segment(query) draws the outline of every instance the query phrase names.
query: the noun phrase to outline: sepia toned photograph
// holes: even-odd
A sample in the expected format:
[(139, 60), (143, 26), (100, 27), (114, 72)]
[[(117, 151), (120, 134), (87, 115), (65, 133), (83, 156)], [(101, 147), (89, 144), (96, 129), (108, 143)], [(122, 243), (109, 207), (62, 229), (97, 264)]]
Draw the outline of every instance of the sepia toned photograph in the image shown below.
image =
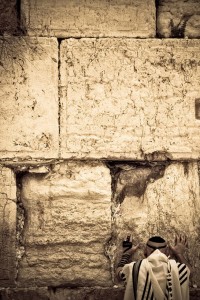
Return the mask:
[(200, 300), (200, 0), (0, 0), (0, 300)]

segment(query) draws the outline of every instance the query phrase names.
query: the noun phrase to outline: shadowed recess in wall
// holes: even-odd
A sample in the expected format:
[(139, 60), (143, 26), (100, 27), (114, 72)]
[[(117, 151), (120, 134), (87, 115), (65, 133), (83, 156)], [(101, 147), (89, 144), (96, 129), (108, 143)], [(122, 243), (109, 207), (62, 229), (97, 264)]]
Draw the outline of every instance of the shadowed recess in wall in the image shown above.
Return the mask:
[(15, 262), (16, 264), (15, 255), (15, 229), (11, 227), (9, 223), (5, 221), (4, 216), (1, 215), (0, 230), (0, 261), (1, 259), (0, 267), (0, 286), (2, 287), (9, 286), (13, 286), (13, 284), (15, 277)]
[(111, 171), (112, 181), (113, 200), (116, 204), (120, 203), (121, 204), (124, 200), (126, 196), (135, 196), (140, 197), (144, 194), (146, 189), (149, 182), (152, 182), (164, 176), (165, 169), (169, 162), (160, 162), (148, 163), (150, 162), (140, 163), (131, 162), (129, 163), (118, 163), (110, 162), (108, 165)]
[(0, 35), (2, 35), (7, 34), (17, 36), (24, 35), (28, 32), (26, 32), (25, 23), (25, 18), (21, 10), (21, 0), (11, 0), (9, 1), (5, 0), (1, 0), (0, 3), (0, 17), (1, 15), (0, 22)]
[(8, 258), (9, 249), (8, 251), (10, 244), (9, 246), (9, 241), (11, 233), (10, 234), (9, 228), (9, 224), (3, 220), (2, 221), (0, 224), (0, 257), (1, 261), (0, 270), (0, 280), (9, 280), (9, 256)]

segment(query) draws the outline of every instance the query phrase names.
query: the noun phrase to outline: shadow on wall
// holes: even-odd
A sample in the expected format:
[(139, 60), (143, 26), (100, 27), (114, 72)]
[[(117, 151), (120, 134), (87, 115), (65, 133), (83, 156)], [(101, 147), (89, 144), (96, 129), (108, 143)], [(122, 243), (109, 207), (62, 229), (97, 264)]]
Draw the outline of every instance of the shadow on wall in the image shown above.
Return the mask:
[(1, 15), (0, 22), (0, 35), (8, 35), (6, 34), (17, 36), (24, 35), (27, 33), (25, 25), (25, 18), (22, 13), (21, 10), (21, 1), (17, 0), (11, 0), (9, 1), (5, 0), (1, 0), (0, 3), (0, 17)]

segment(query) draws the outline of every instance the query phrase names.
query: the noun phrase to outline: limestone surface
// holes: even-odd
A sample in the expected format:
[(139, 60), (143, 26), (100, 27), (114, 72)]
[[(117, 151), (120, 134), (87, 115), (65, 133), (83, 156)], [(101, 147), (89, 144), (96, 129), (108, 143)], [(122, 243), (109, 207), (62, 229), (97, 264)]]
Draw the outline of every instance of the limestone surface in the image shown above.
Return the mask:
[(0, 286), (8, 286), (10, 287), (14, 285), (16, 274), (16, 239), (16, 188), (15, 177), (12, 171), (8, 168), (4, 167), (0, 165), (0, 256), (1, 260), (0, 267)]
[(65, 158), (73, 157), (78, 158), (86, 157), (90, 158), (123, 159), (148, 159), (152, 160), (156, 159), (184, 159), (199, 158), (200, 154), (199, 134), (200, 122), (195, 116), (195, 101), (199, 98), (200, 90), (200, 70), (199, 66), (200, 52), (200, 40), (156, 40), (148, 39), (144, 40), (128, 39), (68, 39), (61, 42), (61, 156)]
[[(124, 293), (124, 288), (116, 286), (109, 288), (93, 287), (87, 288), (57, 288), (42, 287), (28, 288), (8, 288), (0, 290), (0, 295), (2, 299), (11, 300), (15, 299), (16, 300), (25, 300), (29, 299), (34, 300), (81, 300), (85, 299), (90, 300), (97, 300), (104, 299), (115, 300), (119, 300), (123, 299)], [(190, 289), (190, 300), (199, 300), (200, 294), (200, 288), (196, 289)]]
[(187, 1), (183, 0), (160, 0), (157, 10), (157, 34), (162, 37), (185, 38), (200, 38), (200, 0), (191, 0)]
[(134, 0), (136, 1), (127, 0), (123, 1), (119, 0), (110, 1), (106, 0), (87, 0), (83, 1), (71, 0), (66, 1), (64, 0), (39, 0), (22, 0), (21, 8), (26, 20), (26, 28), (30, 36), (31, 35), (67, 37), (96, 37), (100, 36), (121, 37), (154, 37), (156, 25), (155, 16), (156, 8), (153, 0)]
[(18, 280), (20, 286), (58, 286), (62, 285), (75, 286), (108, 286), (111, 284), (110, 265), (109, 259), (105, 256), (105, 245), (111, 234), (111, 180), (109, 169), (100, 163), (92, 163), (86, 164), (82, 162), (57, 164), (48, 175), (41, 175), (29, 174), (25, 175), (22, 181), (22, 201), (25, 211), (25, 224), (23, 237), (25, 253), (19, 263)]
[[(122, 169), (116, 183), (114, 200), (115, 214), (115, 225), (119, 246), (123, 239), (128, 234), (132, 234), (134, 244), (141, 242), (145, 243), (150, 236), (156, 235), (160, 235), (167, 239), (173, 246), (174, 240), (176, 234), (184, 234), (188, 237), (189, 246), (186, 255), (194, 269), (193, 284), (199, 285), (200, 272), (199, 259), (199, 225), (200, 219), (199, 215), (200, 207), (199, 180), (197, 163), (173, 163), (165, 167), (164, 173), (161, 166), (135, 168), (130, 166)], [(140, 169), (140, 182), (146, 180), (146, 188), (138, 195), (137, 179), (134, 173), (137, 174)], [(118, 199), (120, 194), (122, 194), (122, 190), (125, 192), (119, 203)], [(148, 176), (151, 168), (151, 174), (157, 174), (157, 176)], [(131, 178), (133, 178), (132, 183), (130, 180), (130, 173), (132, 174)]]
[(12, 158), (17, 157), (26, 158), (33, 157), (31, 158), (41, 157), (46, 158), (57, 157), (58, 153), (58, 85), (58, 51), (56, 38), (36, 38), (3, 36), (0, 41), (0, 97), (1, 95), (0, 108), (1, 113), (0, 122), (0, 154), (1, 158)]

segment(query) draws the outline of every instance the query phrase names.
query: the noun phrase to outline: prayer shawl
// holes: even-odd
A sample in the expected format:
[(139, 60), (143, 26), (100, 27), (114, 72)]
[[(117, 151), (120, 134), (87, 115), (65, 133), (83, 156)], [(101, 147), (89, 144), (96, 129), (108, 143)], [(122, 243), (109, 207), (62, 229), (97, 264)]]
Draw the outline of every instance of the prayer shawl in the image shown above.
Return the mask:
[[(184, 264), (178, 263), (174, 260), (170, 259), (164, 254), (157, 249), (147, 258), (142, 260), (138, 263), (133, 262), (124, 266), (121, 273), (122, 279), (126, 281), (126, 288), (124, 298), (124, 300), (189, 300), (189, 278), (190, 272), (188, 267)], [(133, 285), (137, 285), (136, 287)]]

